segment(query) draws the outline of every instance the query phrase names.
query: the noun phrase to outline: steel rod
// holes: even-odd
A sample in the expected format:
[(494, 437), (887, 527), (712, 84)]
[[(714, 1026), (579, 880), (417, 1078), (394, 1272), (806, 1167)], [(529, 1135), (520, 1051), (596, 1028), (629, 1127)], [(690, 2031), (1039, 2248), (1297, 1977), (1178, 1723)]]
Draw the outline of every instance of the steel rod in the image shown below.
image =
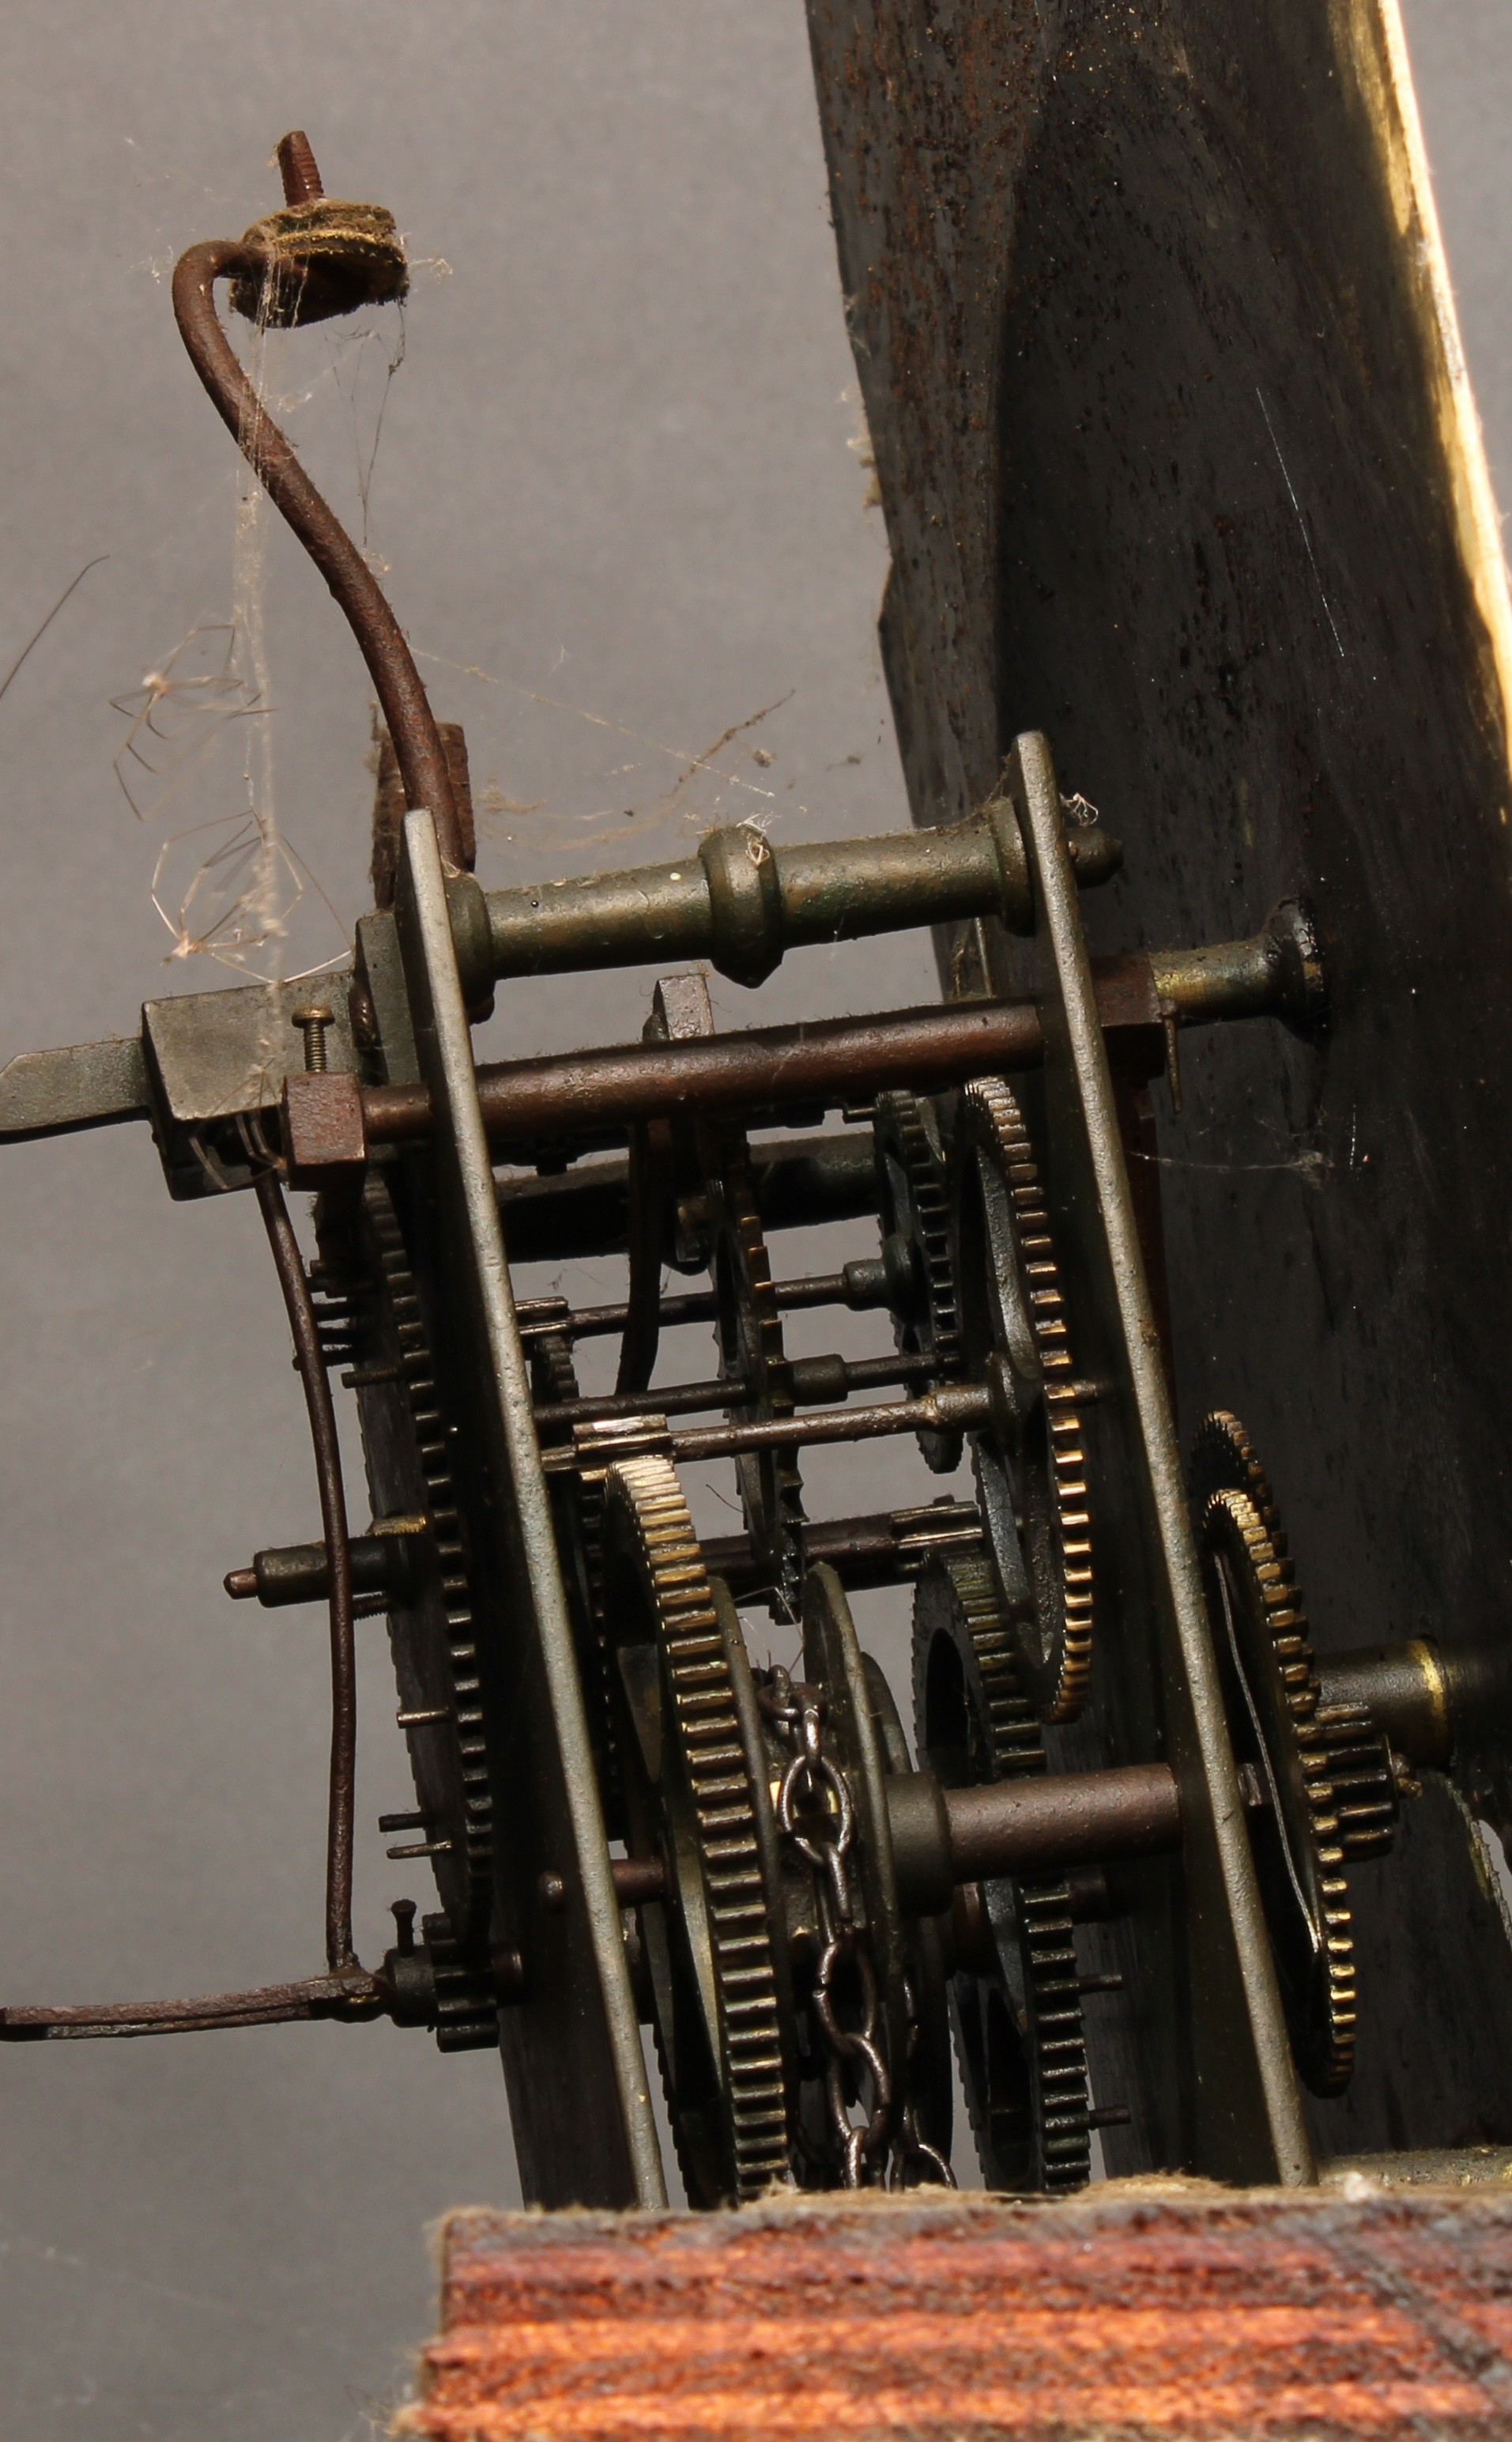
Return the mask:
[[(557, 1173), (507, 1176), (500, 1181), (501, 1208), (510, 1263), (545, 1262), (556, 1266), (569, 1257), (628, 1250), (628, 1160), (626, 1153), (610, 1152), (606, 1158), (577, 1162)], [(878, 1202), (873, 1133), (868, 1126), (847, 1122), (842, 1130), (758, 1140), (752, 1148), (752, 1167), (757, 1205), (765, 1232), (874, 1215)]]
[(665, 1897), (667, 1880), (665, 1860), (658, 1855), (631, 1858), (618, 1858), (611, 1861), (611, 1873), (616, 1896), (622, 1907), (626, 1908)]
[[(805, 1568), (823, 1562), (835, 1568), (847, 1591), (874, 1588), (900, 1582), (917, 1574), (929, 1558), (932, 1544), (955, 1551), (969, 1547), (979, 1531), (979, 1520), (971, 1504), (951, 1503), (904, 1513), (887, 1512), (801, 1522), (801, 1539)], [(704, 1540), (702, 1551), (708, 1572), (723, 1579), (738, 1599), (758, 1589), (764, 1580), (748, 1534)]]
[[(669, 1455), (680, 1463), (740, 1454), (745, 1451), (872, 1439), (919, 1431), (953, 1431), (979, 1429), (991, 1414), (991, 1394), (980, 1386), (948, 1386), (917, 1399), (819, 1411), (810, 1414), (703, 1429), (669, 1434)], [(566, 1446), (542, 1454), (547, 1472), (570, 1472), (580, 1462), (577, 1450)], [(602, 1459), (602, 1449), (588, 1454), (593, 1464)]]
[[(573, 1342), (589, 1338), (613, 1335), (623, 1330), (628, 1312), (628, 1303), (592, 1307), (567, 1309), (549, 1319), (542, 1315), (539, 1319), (525, 1305), (520, 1308), (522, 1328), (530, 1332), (560, 1331)], [(851, 1303), (844, 1273), (801, 1277), (773, 1284), (773, 1294), (780, 1311), (795, 1311), (827, 1304)], [(661, 1326), (668, 1328), (717, 1321), (720, 1309), (717, 1295), (711, 1290), (665, 1296), (661, 1303)]]
[(1034, 884), (1037, 941), (1060, 1000), (1047, 1005), (1046, 1092), (1049, 1130), (1059, 1140), (1057, 1199), (1084, 1214), (1090, 1311), (1104, 1317), (1108, 1337), (1097, 1367), (1115, 1375), (1116, 1426), (1139, 1459), (1128, 1479), (1163, 1681), (1165, 1746), (1181, 1786), (1186, 1830), (1181, 1898), (1188, 1974), (1203, 1996), (1193, 2022), (1193, 2078), (1204, 2124), (1196, 2157), (1213, 2176), (1306, 2184), (1315, 2178), (1312, 2148), (1230, 1737), (1172, 1407), (1128, 1178), (1098, 987), (1087, 952), (1056, 777), (1044, 737), (1029, 734), (1015, 744), (1016, 790)]
[[(534, 1411), (537, 1429), (568, 1427), (582, 1423), (649, 1414), (668, 1416), (745, 1404), (756, 1396), (752, 1385), (738, 1378), (713, 1378), (691, 1384), (623, 1394), (588, 1394), (574, 1400), (541, 1404)], [(847, 1396), (853, 1390), (894, 1386), (937, 1371), (937, 1360), (928, 1356), (897, 1355), (870, 1359), (825, 1358), (794, 1361), (791, 1370), (798, 1376), (797, 1397), (802, 1398), (803, 1366), (808, 1365), (844, 1373)]]
[(333, 1975), (357, 1966), (351, 1932), (356, 1728), (356, 1686), (353, 1571), (339, 1443), (333, 1399), (307, 1276), (277, 1175), (267, 1170), (257, 1176), (256, 1192), (285, 1304), (310, 1424), (328, 1569), (332, 1700), (325, 1904), (326, 1957)]
[[(1029, 909), (1024, 848), (1012, 812), (999, 799), (951, 827), (914, 829), (862, 840), (792, 845), (773, 842), (747, 824), (714, 831), (674, 864), (527, 884), (483, 894), (489, 968), (494, 978), (705, 957), (721, 973), (750, 987), (765, 980), (791, 949), (989, 915), (1021, 922)], [(1074, 834), (1084, 880), (1102, 881), (1120, 867), (1120, 844), (1099, 830)]]
[[(1044, 1048), (1038, 1013), (1031, 1002), (984, 1001), (776, 1028), (710, 1038), (633, 1044), (478, 1068), (478, 1101), (487, 1137), (493, 1146), (556, 1142), (621, 1130), (648, 1118), (840, 1106), (857, 1095), (896, 1087), (933, 1092), (977, 1076), (1035, 1066)], [(385, 1144), (424, 1139), (431, 1129), (430, 1100), (424, 1084), (365, 1086), (361, 1101), (369, 1143)]]
[[(576, 1655), (549, 1497), (532, 1412), (529, 1369), (516, 1317), (494, 1179), (489, 1163), (436, 831), (428, 812), (416, 810), (405, 818), (397, 899), (399, 935), (417, 1026), (445, 1124), (443, 1175), (453, 1202), (456, 1289), (472, 1312), (479, 1409), (496, 1501), (512, 1513), (495, 1549), (517, 1573), (516, 1718), (534, 1722), (540, 1750), (529, 1762), (554, 1818), (542, 1829), (567, 1845), (555, 1868), (570, 1880), (558, 1940), (549, 1947), (537, 1933), (536, 1957), (544, 1959), (516, 2040), (533, 2043), (547, 2023), (556, 2058), (579, 2063), (585, 2089), (573, 2098), (577, 2128), (599, 2128), (578, 2167), (542, 2158), (527, 2175), (546, 2200), (570, 2178), (580, 2200), (665, 2207), (665, 2189)], [(535, 1683), (523, 1702), (518, 1691), (521, 1677)], [(576, 1986), (570, 2012), (562, 2003), (571, 1983)]]
[(1167, 1851), (1181, 1846), (1181, 1813), (1176, 1782), (1170, 1767), (1162, 1763), (1001, 1781), (947, 1790), (943, 1795), (949, 1826), (951, 1867), (956, 1881), (965, 1882)]
[[(1044, 1037), (1035, 1002), (983, 999), (704, 1038), (617, 1046), (479, 1068), (479, 1098), (487, 1135), (494, 1145), (556, 1143), (618, 1134), (650, 1119), (839, 1107), (884, 1089), (938, 1092), (979, 1076), (1035, 1068), (1044, 1059)], [(1088, 976), (1097, 1025), (1125, 1039), (1159, 1032), (1160, 1015), (1150, 956), (1141, 954), (1095, 964)], [(368, 1141), (377, 1144), (422, 1139), (431, 1128), (428, 1097), (423, 1084), (367, 1086), (362, 1098)], [(1186, 1021), (1258, 1014), (1262, 1006), (1247, 993), (1231, 1007), (1215, 989), (1182, 1011)], [(1169, 980), (1200, 953), (1164, 953), (1159, 971)], [(1286, 1014), (1293, 1004), (1280, 985), (1269, 1006)]]

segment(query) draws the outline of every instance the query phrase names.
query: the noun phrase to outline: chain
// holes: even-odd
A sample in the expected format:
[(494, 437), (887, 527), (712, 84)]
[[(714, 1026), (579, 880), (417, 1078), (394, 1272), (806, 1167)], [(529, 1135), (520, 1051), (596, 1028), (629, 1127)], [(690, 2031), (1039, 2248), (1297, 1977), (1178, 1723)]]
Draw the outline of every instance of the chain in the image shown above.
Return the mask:
[[(762, 1695), (762, 1706), (790, 1753), (776, 1798), (779, 1830), (812, 1869), (820, 1951), (812, 1993), (813, 2014), (826, 2050), (825, 2083), (827, 2109), (847, 2188), (858, 2188), (878, 2177), (886, 2187), (904, 2186), (910, 2165), (926, 2167), (946, 2184), (955, 2184), (948, 2163), (919, 2133), (915, 2107), (906, 2091), (906, 2076), (919, 2042), (913, 1994), (905, 1979), (903, 1993), (907, 2029), (902, 2109), (897, 2111), (894, 2080), (879, 2039), (880, 1993), (867, 1941), (865, 1909), (852, 1869), (857, 1813), (847, 1776), (824, 1751), (823, 1692), (794, 1680), (779, 1667)], [(840, 2014), (848, 1995), (847, 2023)], [(852, 2119), (858, 2104), (865, 2117)], [(869, 2105), (861, 2097), (869, 2083)]]

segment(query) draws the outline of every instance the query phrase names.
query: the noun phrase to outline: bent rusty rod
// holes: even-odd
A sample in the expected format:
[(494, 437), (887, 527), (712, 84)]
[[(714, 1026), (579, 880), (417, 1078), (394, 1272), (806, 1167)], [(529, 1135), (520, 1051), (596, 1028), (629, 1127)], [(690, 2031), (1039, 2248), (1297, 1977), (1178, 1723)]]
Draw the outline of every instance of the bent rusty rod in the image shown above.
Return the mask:
[(389, 1999), (379, 1979), (355, 1969), (345, 1974), (211, 1996), (137, 2003), (25, 2005), (0, 2009), (0, 2041), (15, 2042), (138, 2036), (162, 2033), (202, 2032), (324, 2018), (358, 2020), (384, 2014)]
[(266, 274), (264, 256), (240, 240), (209, 240), (189, 248), (174, 268), (172, 298), (180, 335), (203, 385), (244, 455), (321, 574), (352, 629), (370, 672), (394, 745), (410, 808), (428, 807), (434, 818), (443, 859), (457, 871), (465, 865), (462, 831), (448, 767), (434, 716), (408, 644), (387, 599), (362, 555), (301, 464), (289, 441), (268, 413), (235, 356), (216, 311), (213, 291), (217, 279)]

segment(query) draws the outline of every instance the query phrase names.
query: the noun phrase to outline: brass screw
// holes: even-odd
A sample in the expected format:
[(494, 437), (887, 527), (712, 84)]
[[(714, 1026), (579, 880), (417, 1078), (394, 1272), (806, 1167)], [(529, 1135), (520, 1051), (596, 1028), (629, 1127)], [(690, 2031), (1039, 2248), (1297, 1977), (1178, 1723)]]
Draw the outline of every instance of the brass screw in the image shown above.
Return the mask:
[(311, 1005), (293, 1011), (290, 1023), (303, 1034), (305, 1069), (309, 1072), (324, 1073), (328, 1066), (324, 1030), (333, 1022), (334, 1012), (328, 1005)]

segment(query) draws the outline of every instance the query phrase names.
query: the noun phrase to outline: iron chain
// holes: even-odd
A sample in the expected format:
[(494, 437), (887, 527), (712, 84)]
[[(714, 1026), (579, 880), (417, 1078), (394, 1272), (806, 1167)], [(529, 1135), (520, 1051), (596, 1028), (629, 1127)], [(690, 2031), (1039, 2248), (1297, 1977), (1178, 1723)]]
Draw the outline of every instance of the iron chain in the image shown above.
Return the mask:
[[(916, 2109), (905, 2089), (898, 2111), (894, 2077), (879, 2036), (880, 1996), (876, 1968), (868, 1947), (865, 1906), (852, 1870), (857, 1812), (847, 1774), (824, 1751), (823, 1693), (778, 1667), (763, 1696), (763, 1707), (790, 1753), (775, 1804), (780, 1831), (812, 1870), (820, 1946), (811, 2005), (827, 2054), (825, 2079), (827, 2108), (847, 2188), (860, 2188), (871, 2175), (888, 2187), (904, 2185), (910, 2165), (925, 2166), (946, 2184), (955, 2184), (949, 2164), (918, 2132)], [(904, 2077), (917, 2049), (918, 2032), (912, 1990), (904, 1980), (906, 2029)], [(864, 2120), (851, 2118), (865, 2082), (870, 2087)], [(850, 2024), (841, 2015), (848, 1984)]]

